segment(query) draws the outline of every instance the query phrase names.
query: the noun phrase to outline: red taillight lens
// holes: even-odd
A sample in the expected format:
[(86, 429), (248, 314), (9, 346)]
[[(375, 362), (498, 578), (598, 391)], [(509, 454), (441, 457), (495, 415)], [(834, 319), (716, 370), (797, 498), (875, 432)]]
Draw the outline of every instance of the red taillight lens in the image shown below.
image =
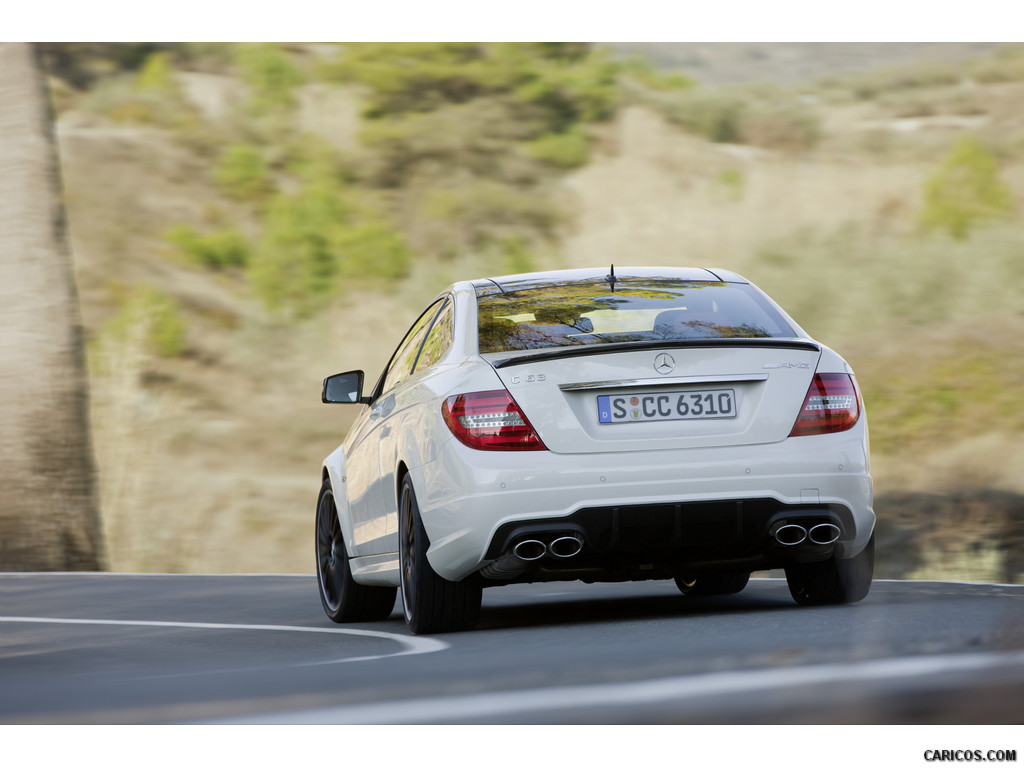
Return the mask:
[(853, 379), (849, 374), (827, 373), (818, 373), (814, 378), (809, 388), (798, 417), (789, 437), (839, 432), (852, 428), (859, 418), (860, 412), (859, 396)]
[(544, 445), (507, 390), (496, 390), (451, 396), (442, 403), (442, 416), (456, 438), (469, 447), (481, 450), (547, 450)]

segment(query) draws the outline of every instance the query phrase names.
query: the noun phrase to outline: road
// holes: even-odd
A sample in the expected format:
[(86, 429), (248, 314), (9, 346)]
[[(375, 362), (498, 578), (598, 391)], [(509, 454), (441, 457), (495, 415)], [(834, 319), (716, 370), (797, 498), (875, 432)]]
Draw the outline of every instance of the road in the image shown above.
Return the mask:
[(566, 583), (485, 589), (481, 626), (472, 632), (426, 637), (409, 635), (397, 611), (384, 623), (335, 626), (322, 615), (313, 576), (248, 575), (0, 574), (0, 724), (252, 723), (860, 723), (1020, 723), (1024, 715), (1024, 586), (923, 582), (876, 582), (868, 599), (857, 605), (807, 608), (793, 604), (783, 579), (754, 579), (740, 595), (700, 600), (681, 596), (671, 582), (594, 585)]

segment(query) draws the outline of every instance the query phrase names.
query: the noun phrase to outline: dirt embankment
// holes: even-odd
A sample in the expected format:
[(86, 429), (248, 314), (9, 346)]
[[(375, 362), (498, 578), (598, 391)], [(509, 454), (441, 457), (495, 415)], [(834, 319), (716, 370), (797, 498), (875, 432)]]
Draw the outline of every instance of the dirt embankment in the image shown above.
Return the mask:
[(1010, 583), (1024, 581), (1024, 495), (1000, 490), (965, 490), (941, 495), (916, 492), (896, 492), (883, 494), (875, 499), (877, 522), (876, 578), (950, 578), (950, 572), (963, 579)]

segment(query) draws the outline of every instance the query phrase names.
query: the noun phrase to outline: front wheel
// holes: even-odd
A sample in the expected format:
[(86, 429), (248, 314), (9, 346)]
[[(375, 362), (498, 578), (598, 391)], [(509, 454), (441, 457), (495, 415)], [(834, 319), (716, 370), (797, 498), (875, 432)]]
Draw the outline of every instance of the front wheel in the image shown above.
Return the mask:
[(393, 587), (376, 587), (359, 584), (353, 579), (346, 548), (336, 510), (333, 492), (329, 480), (325, 480), (321, 489), (316, 512), (316, 559), (317, 577), (322, 606), (328, 618), (337, 623), (383, 620), (391, 614), (395, 603), (397, 589)]
[(478, 576), (473, 575), (460, 582), (448, 581), (435, 573), (425, 556), (430, 543), (421, 519), (411, 478), (406, 475), (401, 486), (399, 509), (399, 549), (403, 605), (407, 623), (413, 634), (428, 634), (471, 629), (478, 621), (482, 599), (482, 585)]
[(872, 535), (865, 549), (853, 558), (843, 559), (832, 558), (821, 562), (798, 564), (786, 567), (785, 571), (788, 585), (792, 596), (796, 602), (802, 605), (821, 605), (859, 602), (867, 596), (872, 582), (874, 561), (874, 536)]

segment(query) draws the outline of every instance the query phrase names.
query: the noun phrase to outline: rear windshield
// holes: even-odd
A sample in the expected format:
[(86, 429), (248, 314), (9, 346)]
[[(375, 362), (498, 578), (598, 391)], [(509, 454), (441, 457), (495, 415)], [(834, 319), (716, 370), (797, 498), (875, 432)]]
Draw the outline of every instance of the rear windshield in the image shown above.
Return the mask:
[(567, 283), (520, 283), (502, 293), (495, 288), (478, 290), (479, 348), (481, 353), (527, 350), (576, 345), (725, 338), (791, 338), (797, 335), (775, 308), (748, 284), (639, 278), (619, 278), (613, 289), (604, 279)]

